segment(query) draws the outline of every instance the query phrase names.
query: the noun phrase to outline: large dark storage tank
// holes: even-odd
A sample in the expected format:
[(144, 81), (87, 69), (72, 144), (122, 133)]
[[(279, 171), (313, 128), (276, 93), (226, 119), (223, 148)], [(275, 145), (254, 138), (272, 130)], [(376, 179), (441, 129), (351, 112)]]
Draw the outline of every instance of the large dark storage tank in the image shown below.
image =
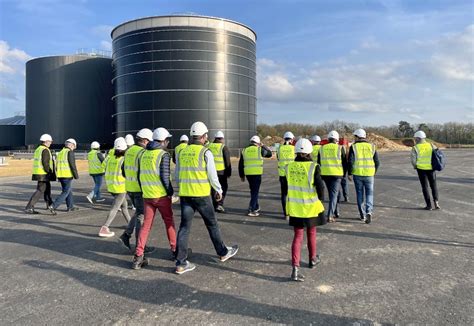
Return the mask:
[(240, 148), (247, 145), (251, 136), (256, 133), (256, 34), (248, 27), (239, 23), (219, 18), (196, 16), (160, 16), (138, 19), (121, 24), (112, 31), (115, 99), (115, 115), (116, 132), (120, 137), (127, 133), (133, 133), (144, 127), (153, 128), (161, 126), (169, 129), (173, 136), (173, 144), (178, 143), (180, 134), (189, 134), (190, 125), (196, 121), (203, 121), (209, 127), (211, 140), (217, 130), (222, 130), (226, 135), (226, 143), (231, 148)]
[(113, 76), (110, 58), (87, 55), (73, 55), (69, 56), (55, 56), (38, 58), (28, 61), (26, 65), (26, 145), (37, 144), (41, 134), (48, 133), (52, 135), (55, 144), (61, 144), (68, 138), (72, 137), (83, 147), (88, 147), (90, 143), (95, 140), (101, 143), (113, 143), (113, 124), (111, 116), (113, 112), (113, 88), (111, 82)]
[(5, 150), (20, 149), (24, 148), (25, 144), (25, 116), (16, 116), (9, 118), (0, 120), (0, 150)]

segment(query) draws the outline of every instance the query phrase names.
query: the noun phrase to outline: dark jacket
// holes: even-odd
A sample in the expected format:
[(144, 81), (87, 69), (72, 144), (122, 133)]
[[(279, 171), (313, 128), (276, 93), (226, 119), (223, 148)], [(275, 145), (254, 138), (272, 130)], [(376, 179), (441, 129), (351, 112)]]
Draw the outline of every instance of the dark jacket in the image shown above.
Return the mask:
[[(341, 146), (341, 158), (343, 170), (343, 176), (324, 176), (322, 177), (329, 178), (341, 178), (345, 177), (348, 171), (348, 162), (347, 158), (346, 149), (344, 146)], [(320, 155), (318, 155), (318, 157), (317, 161), (318, 165), (321, 165), (320, 159)]]
[(32, 174), (32, 180), (35, 181), (55, 181), (56, 179), (54, 161), (52, 161), (54, 166), (50, 166), (50, 162), (51, 156), (49, 151), (47, 150), (43, 150), (41, 159), (43, 168), (46, 172), (48, 174), (44, 175)]
[[(355, 157), (353, 147), (351, 146), (349, 150), (348, 165), (348, 174), (351, 175), (352, 175), (352, 171), (355, 161)], [(377, 151), (375, 151), (373, 158), (375, 166), (375, 171), (376, 173), (380, 164)], [(367, 143), (367, 140), (360, 140), (355, 143), (359, 143), (363, 142)]]
[[(224, 175), (228, 178), (231, 176), (232, 172), (231, 161), (230, 156), (230, 152), (227, 146), (225, 145), (224, 145), (222, 150), (223, 152), (223, 156), (225, 169), (221, 171), (217, 171), (217, 174), (220, 175)], [(214, 139), (214, 143), (223, 143), (223, 141), (215, 140)]]
[[(68, 155), (68, 161), (70, 169), (74, 179), (78, 179), (79, 177), (75, 161), (75, 155), (73, 150), (69, 150)], [(59, 178), (62, 179), (73, 179), (71, 178)]]
[[(161, 149), (165, 151), (160, 163), (159, 167), (155, 167), (160, 170), (160, 179), (167, 193), (167, 196), (171, 196), (175, 193), (171, 183), (171, 171), (170, 167), (171, 161), (171, 155), (165, 150), (161, 146), (160, 142), (152, 141), (147, 144), (146, 150), (154, 150)], [(139, 173), (138, 178), (139, 180)]]
[[(243, 178), (245, 177), (244, 168), (244, 161), (242, 151), (240, 156), (239, 163), (239, 175), (242, 179)], [(262, 157), (267, 158), (271, 158), (272, 156), (272, 152), (269, 148), (264, 145), (262, 145), (261, 148), (261, 153)], [(251, 146), (256, 146), (256, 145), (252, 143), (248, 145)]]

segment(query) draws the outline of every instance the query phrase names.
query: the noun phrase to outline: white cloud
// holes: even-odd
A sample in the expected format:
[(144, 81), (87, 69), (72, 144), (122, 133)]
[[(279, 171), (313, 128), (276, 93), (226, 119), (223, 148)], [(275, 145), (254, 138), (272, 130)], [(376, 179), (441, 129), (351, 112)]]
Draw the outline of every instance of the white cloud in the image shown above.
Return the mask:
[(15, 93), (4, 84), (2, 84), (4, 83), (0, 84), (0, 98), (2, 98), (10, 100), (18, 100), (18, 99)]
[(100, 43), (100, 45), (101, 49), (109, 51), (112, 51), (112, 43), (109, 41), (102, 40)]
[(420, 115), (416, 114), (409, 114), (408, 116), (412, 118), (417, 120), (421, 120), (422, 118)]
[(18, 73), (23, 71), (23, 67), (25, 62), (31, 58), (27, 53), (21, 50), (15, 48), (11, 48), (6, 41), (0, 40), (0, 73), (13, 74)]

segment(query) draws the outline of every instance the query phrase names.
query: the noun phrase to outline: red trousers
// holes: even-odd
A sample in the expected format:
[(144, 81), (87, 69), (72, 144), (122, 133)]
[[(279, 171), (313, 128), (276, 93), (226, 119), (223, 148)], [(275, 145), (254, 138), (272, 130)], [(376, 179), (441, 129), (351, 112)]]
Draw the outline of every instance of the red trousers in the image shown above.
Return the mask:
[(150, 231), (153, 225), (156, 211), (158, 209), (164, 222), (170, 247), (172, 251), (176, 251), (176, 231), (173, 216), (172, 205), (171, 198), (167, 196), (154, 199), (148, 199), (144, 198), (144, 220), (140, 230), (135, 255), (139, 256), (143, 255), (145, 246), (147, 242)]
[[(292, 244), (292, 265), (298, 267), (300, 266), (301, 250), (304, 234), (304, 227), (294, 227), (294, 236)], [(316, 252), (317, 247), (316, 242), (316, 227), (314, 226), (307, 229), (307, 243), (309, 254), (309, 260), (315, 259), (317, 250)]]

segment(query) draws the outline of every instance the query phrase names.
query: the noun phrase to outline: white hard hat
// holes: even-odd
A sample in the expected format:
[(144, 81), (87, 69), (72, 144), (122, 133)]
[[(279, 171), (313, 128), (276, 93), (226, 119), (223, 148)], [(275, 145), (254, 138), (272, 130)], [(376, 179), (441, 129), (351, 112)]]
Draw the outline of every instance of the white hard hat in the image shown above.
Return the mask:
[(40, 141), (44, 142), (48, 141), (52, 141), (52, 139), (51, 135), (47, 134), (43, 134), (42, 136), (41, 134)]
[(127, 149), (127, 144), (125, 138), (121, 137), (117, 138), (116, 138), (114, 142), (114, 149), (119, 150), (123, 150), (123, 151)]
[(168, 131), (167, 129), (160, 127), (153, 131), (153, 139), (159, 141), (163, 141), (172, 136)]
[(295, 153), (301, 153), (308, 154), (312, 153), (313, 148), (311, 143), (308, 139), (304, 138), (302, 138), (298, 140), (295, 145)]
[(361, 128), (357, 129), (353, 132), (353, 136), (354, 135), (360, 138), (366, 138), (366, 133), (364, 129), (359, 129)]
[(75, 139), (71, 138), (70, 138), (66, 140), (66, 143), (70, 143), (74, 145), (76, 148), (77, 146), (77, 144)]
[(189, 139), (187, 135), (182, 135), (180, 138), (180, 142), (183, 141), (187, 141), (188, 143)]
[(415, 132), (414, 137), (417, 138), (423, 139), (426, 138), (426, 135), (424, 131), (418, 130), (420, 131)]
[(142, 128), (144, 129), (139, 130), (136, 136), (143, 139), (148, 139), (146, 140), (152, 141), (153, 139), (153, 133), (150, 129), (146, 128)]
[(100, 144), (96, 141), (93, 141), (91, 144), (91, 149), (98, 149), (100, 148)]
[(315, 135), (311, 137), (311, 140), (316, 142), (317, 141), (321, 141), (321, 140), (320, 136), (316, 135)]
[(215, 138), (224, 138), (224, 133), (221, 131), (217, 131), (215, 135)]
[(260, 137), (256, 135), (255, 135), (251, 137), (250, 141), (258, 144), (261, 142)]
[(294, 134), (292, 132), (289, 131), (285, 132), (285, 133), (283, 137), (285, 139), (292, 139), (294, 138)]
[(207, 133), (208, 133), (208, 129), (206, 125), (202, 122), (198, 121), (198, 122), (193, 123), (190, 129), (190, 135), (193, 136), (201, 136)]
[(336, 140), (339, 140), (339, 133), (337, 131), (333, 130), (334, 131), (330, 131), (327, 137), (329, 138), (327, 139), (332, 138)]
[(127, 146), (131, 146), (134, 145), (135, 141), (134, 143), (134, 139), (133, 135), (129, 134), (128, 133), (125, 137), (125, 139)]

